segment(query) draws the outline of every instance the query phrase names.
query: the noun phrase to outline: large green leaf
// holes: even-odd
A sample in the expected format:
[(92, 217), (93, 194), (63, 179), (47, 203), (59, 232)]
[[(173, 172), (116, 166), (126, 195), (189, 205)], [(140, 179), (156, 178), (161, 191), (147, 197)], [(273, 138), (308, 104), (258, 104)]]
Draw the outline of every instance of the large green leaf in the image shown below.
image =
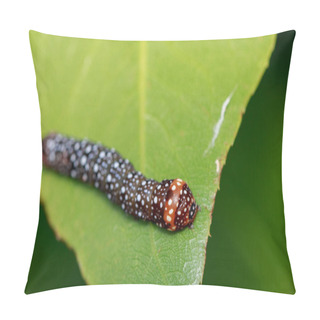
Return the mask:
[[(54, 131), (81, 138), (86, 137), (116, 149), (147, 176), (158, 180), (180, 177), (188, 183), (202, 209), (195, 221), (194, 228), (172, 233), (160, 229), (151, 223), (136, 221), (107, 200), (104, 195), (80, 183), (46, 170), (43, 171), (41, 199), (45, 207), (48, 219), (56, 234), (74, 250), (84, 279), (90, 284), (105, 283), (142, 283), (181, 284), (200, 283), (202, 279), (213, 203), (219, 185), (220, 173), (230, 147), (233, 143), (247, 104), (268, 64), (275, 41), (275, 36), (236, 40), (173, 42), (128, 42), (79, 39), (51, 36), (31, 31), (30, 36), (41, 109), (43, 135)], [(221, 124), (220, 130), (215, 130), (217, 122)], [(221, 116), (226, 106), (226, 113)]]

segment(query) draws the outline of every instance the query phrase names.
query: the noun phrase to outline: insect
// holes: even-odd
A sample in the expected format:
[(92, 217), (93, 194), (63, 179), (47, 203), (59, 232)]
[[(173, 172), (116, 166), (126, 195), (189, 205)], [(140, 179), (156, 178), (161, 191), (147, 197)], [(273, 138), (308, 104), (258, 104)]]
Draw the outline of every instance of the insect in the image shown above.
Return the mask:
[(191, 191), (186, 183), (180, 179), (170, 179), (159, 182), (152, 179), (148, 179), (140, 172), (135, 170), (133, 166), (128, 159), (124, 159), (115, 149), (110, 149), (98, 144), (91, 142), (86, 139), (80, 140), (61, 135), (62, 134), (51, 133), (42, 140), (43, 154), (43, 162), (44, 166), (57, 172), (91, 185), (105, 193), (110, 200), (121, 206), (122, 210), (138, 219), (151, 221), (160, 227), (172, 231), (180, 230), (188, 227), (193, 228), (193, 222), (197, 214), (199, 207), (196, 203)]

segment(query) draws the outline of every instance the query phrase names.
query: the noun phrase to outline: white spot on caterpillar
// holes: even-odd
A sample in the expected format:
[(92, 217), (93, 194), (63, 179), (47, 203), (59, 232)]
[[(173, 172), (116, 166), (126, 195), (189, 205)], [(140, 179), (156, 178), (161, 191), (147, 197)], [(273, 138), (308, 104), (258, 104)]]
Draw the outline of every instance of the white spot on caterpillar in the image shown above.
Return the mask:
[(70, 157), (70, 161), (73, 162), (76, 160), (76, 155), (74, 154), (73, 153)]
[(55, 142), (53, 140), (49, 139), (46, 144), (48, 149), (50, 150), (54, 149), (55, 145)]
[(48, 158), (50, 162), (56, 161), (55, 160), (55, 154), (52, 152), (50, 153)]
[(208, 152), (208, 151), (214, 147), (215, 143), (216, 140), (220, 131), (220, 129), (224, 120), (224, 118), (226, 110), (237, 87), (237, 85), (223, 103), (221, 109), (220, 117), (216, 124), (214, 125), (213, 130), (213, 135), (212, 139), (209, 144), (206, 150), (204, 151), (203, 156), (205, 156)]

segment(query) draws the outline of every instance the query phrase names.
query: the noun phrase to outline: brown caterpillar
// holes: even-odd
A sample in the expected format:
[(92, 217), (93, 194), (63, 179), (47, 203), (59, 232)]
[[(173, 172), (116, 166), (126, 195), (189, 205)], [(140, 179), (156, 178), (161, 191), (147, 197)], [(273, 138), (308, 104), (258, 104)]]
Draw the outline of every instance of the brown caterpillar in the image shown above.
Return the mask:
[(51, 133), (43, 139), (42, 143), (43, 149), (43, 163), (45, 167), (52, 169), (60, 173), (91, 185), (105, 193), (110, 200), (119, 205), (124, 211), (138, 219), (146, 220), (154, 222), (157, 226), (172, 231), (181, 230), (187, 226), (191, 228), (198, 211), (199, 207), (196, 203), (191, 191), (186, 183), (180, 179), (170, 179), (159, 182), (152, 179), (148, 179), (140, 172), (135, 171), (133, 165), (126, 159), (113, 149), (108, 149), (100, 144), (96, 144), (87, 140), (78, 140), (64, 136), (60, 134)]

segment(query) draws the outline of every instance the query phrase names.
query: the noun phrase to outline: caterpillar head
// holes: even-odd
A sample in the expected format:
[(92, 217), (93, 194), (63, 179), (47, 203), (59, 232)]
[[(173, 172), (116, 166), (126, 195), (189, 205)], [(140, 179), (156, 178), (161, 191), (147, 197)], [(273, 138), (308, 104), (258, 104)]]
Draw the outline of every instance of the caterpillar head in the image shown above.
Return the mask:
[(199, 206), (196, 204), (195, 199), (190, 189), (187, 184), (183, 180), (179, 179), (174, 179), (171, 183), (168, 189), (167, 193), (165, 206), (163, 218), (168, 225), (168, 230), (173, 231), (184, 229), (187, 226), (191, 228), (193, 227), (193, 222), (196, 216), (199, 209)]

